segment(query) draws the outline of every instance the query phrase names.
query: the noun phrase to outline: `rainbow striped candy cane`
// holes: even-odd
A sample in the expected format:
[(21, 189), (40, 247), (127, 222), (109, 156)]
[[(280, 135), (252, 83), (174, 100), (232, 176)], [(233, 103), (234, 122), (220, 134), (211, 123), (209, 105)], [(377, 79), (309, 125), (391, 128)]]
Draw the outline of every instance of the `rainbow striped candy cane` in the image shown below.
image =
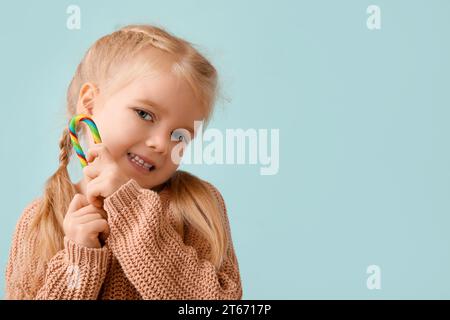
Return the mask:
[(85, 122), (88, 126), (90, 130), (94, 140), (96, 144), (102, 142), (96, 125), (92, 119), (88, 115), (82, 114), (78, 114), (72, 118), (70, 122), (68, 127), (72, 144), (80, 161), (82, 168), (87, 167), (87, 161), (85, 155), (81, 146), (78, 139), (77, 132), (77, 127), (80, 122)]

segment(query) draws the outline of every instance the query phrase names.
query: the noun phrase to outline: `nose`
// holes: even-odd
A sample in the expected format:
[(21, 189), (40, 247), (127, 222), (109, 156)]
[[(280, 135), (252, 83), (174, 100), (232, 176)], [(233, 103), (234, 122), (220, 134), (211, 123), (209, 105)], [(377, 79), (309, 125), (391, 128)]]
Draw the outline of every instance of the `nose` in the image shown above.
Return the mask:
[(164, 132), (159, 132), (153, 131), (149, 136), (146, 141), (146, 145), (151, 148), (156, 152), (164, 154), (167, 150), (169, 141), (168, 136), (169, 135)]

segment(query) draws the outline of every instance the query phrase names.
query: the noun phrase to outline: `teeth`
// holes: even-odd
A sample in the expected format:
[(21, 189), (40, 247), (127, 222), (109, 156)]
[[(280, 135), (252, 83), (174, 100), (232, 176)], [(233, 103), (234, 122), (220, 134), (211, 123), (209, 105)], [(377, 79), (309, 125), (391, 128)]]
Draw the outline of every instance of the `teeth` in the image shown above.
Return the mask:
[(132, 153), (129, 153), (129, 155), (132, 161), (148, 169), (149, 169), (153, 166), (151, 164), (147, 163), (142, 159), (138, 156)]

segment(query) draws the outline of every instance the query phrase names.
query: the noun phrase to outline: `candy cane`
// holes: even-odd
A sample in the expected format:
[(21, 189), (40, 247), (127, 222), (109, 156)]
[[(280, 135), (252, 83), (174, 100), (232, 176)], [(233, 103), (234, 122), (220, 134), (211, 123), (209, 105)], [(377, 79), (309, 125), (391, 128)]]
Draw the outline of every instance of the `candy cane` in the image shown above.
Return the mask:
[(87, 161), (85, 155), (81, 146), (79, 143), (77, 132), (77, 128), (80, 122), (83, 122), (87, 124), (90, 130), (94, 140), (96, 144), (102, 142), (96, 125), (92, 119), (88, 115), (80, 114), (73, 117), (70, 122), (68, 127), (72, 144), (78, 157), (83, 169), (87, 165)]

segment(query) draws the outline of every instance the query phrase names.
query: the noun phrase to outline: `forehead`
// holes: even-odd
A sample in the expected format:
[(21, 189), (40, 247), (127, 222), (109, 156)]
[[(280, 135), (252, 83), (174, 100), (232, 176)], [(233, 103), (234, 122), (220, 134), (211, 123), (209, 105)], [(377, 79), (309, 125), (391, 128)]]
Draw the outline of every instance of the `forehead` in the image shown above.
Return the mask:
[(200, 100), (196, 98), (194, 92), (187, 81), (169, 72), (156, 72), (154, 74), (136, 79), (130, 83), (126, 91), (127, 97), (136, 100), (152, 102), (157, 109), (162, 113), (168, 115), (175, 115), (189, 119), (197, 119), (199, 120), (205, 116), (200, 104)]

